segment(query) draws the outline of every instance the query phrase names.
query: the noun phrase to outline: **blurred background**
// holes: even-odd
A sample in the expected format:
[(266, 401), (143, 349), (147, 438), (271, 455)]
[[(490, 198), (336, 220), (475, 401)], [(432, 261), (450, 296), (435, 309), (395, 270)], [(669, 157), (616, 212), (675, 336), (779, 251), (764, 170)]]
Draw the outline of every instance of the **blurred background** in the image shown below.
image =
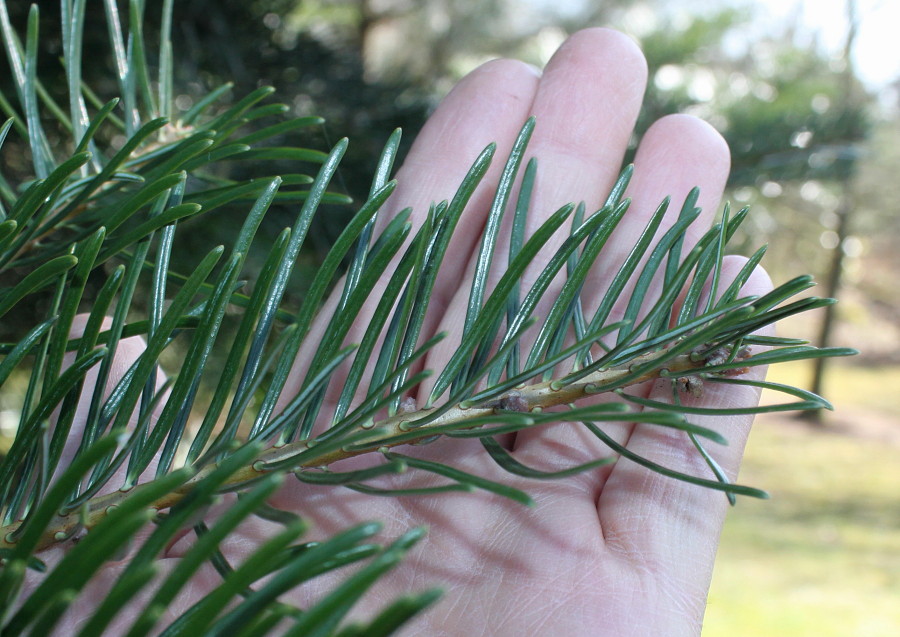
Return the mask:
[[(272, 85), (295, 115), (322, 115), (327, 124), (283, 143), (326, 148), (345, 135), (352, 141), (338, 185), (357, 200), (365, 198), (377, 154), (393, 128), (401, 126), (407, 148), (429, 113), (458, 79), (486, 59), (510, 55), (542, 66), (568, 34), (587, 26), (612, 26), (639, 39), (651, 66), (647, 99), (632, 146), (651, 122), (667, 113), (688, 112), (710, 121), (727, 139), (733, 152), (733, 172), (727, 196), (737, 207), (750, 204), (753, 213), (732, 249), (745, 252), (769, 242), (764, 264), (777, 282), (800, 273), (813, 273), (819, 282), (815, 295), (839, 297), (839, 306), (781, 327), (782, 335), (811, 337), (815, 343), (856, 347), (861, 356), (816, 367), (804, 362), (770, 371), (770, 379), (811, 388), (834, 401), (836, 412), (759, 418), (740, 480), (772, 492), (771, 502), (741, 501), (729, 517), (709, 601), (703, 637), (782, 636), (891, 636), (900, 634), (900, 302), (897, 283), (900, 258), (900, 47), (897, 42), (900, 6), (895, 0), (608, 0), (181, 0), (175, 3), (178, 107), (185, 110), (222, 82), (234, 82), (233, 95), (239, 98), (261, 85)], [(44, 77), (59, 71), (58, 1), (41, 1)], [(350, 212), (338, 207), (317, 226), (305, 261), (312, 269)], [(100, 15), (85, 34), (85, 59), (108, 59), (104, 20)], [(86, 84), (116, 93), (108, 64), (85, 64)], [(289, 209), (268, 215), (268, 233), (275, 235), (293, 214)], [(13, 25), (24, 25), (28, 2), (9, 2)], [(159, 3), (147, 2), (147, 39), (151, 41)], [(205, 234), (229, 231), (230, 223), (204, 228)]]

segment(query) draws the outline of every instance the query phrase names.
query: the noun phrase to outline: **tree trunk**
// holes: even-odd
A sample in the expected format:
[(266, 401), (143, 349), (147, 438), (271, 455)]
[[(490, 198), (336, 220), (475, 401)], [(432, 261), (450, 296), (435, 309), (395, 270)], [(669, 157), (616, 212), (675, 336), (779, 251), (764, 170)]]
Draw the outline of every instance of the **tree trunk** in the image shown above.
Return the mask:
[[(850, 163), (840, 182), (841, 196), (837, 211), (838, 223), (836, 230), (837, 244), (833, 249), (825, 289), (825, 297), (837, 298), (841, 287), (845, 253), (844, 248), (845, 239), (850, 235), (851, 219), (854, 209), (853, 180), (855, 157), (851, 156), (845, 160)], [(851, 55), (854, 42), (858, 29), (858, 21), (855, 0), (847, 0), (846, 8), (848, 25), (842, 57), (844, 64), (844, 98), (840, 108), (847, 110), (853, 108), (855, 97), (854, 92), (853, 69)], [(824, 308), (824, 313), (816, 345), (822, 348), (830, 346), (835, 322), (836, 305), (831, 305)], [(821, 396), (825, 379), (827, 358), (815, 358), (813, 362), (813, 372), (810, 390)], [(820, 424), (822, 420), (822, 409), (800, 412), (798, 417)]]

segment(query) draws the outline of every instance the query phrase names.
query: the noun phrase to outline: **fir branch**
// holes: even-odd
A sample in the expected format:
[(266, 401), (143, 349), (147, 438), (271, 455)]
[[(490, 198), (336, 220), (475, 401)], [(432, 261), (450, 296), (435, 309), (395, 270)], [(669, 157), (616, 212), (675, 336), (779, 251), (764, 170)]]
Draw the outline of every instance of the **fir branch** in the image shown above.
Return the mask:
[[(585, 316), (584, 283), (631, 204), (623, 198), (633, 170), (626, 167), (601, 208), (592, 214), (583, 205), (563, 205), (526, 238), (538, 161), (532, 158), (518, 180), (535, 120), (527, 120), (506, 160), (476, 253), (460, 344), (442, 369), (419, 370), (422, 359), (443, 336), (425, 333), (426, 317), (452, 236), (497, 152), (493, 143), (481, 152), (450, 201), (434, 202), (420, 227), (412, 228), (409, 209), (376, 222), (396, 183), (389, 180), (401, 136), (395, 130), (381, 154), (369, 195), (328, 253), (298, 312), (281, 303), (320, 204), (349, 200), (328, 190), (348, 143), (343, 139), (329, 152), (278, 144), (280, 135), (323, 122), (315, 117), (285, 119), (246, 132), (246, 124), (287, 112), (285, 105), (262, 103), (274, 90), (263, 86), (215, 115), (210, 111), (230, 86), (213, 90), (178, 120), (172, 102), (171, 0), (164, 2), (156, 86), (152, 55), (143, 36), (144, 0), (132, 0), (122, 20), (114, 0), (103, 3), (121, 98), (103, 102), (81, 83), (81, 32), (85, 23), (84, 1), (63, 0), (63, 46), (69, 114), (54, 103), (37, 78), (38, 9), (29, 12), (24, 48), (0, 0), (0, 29), (22, 115), (0, 95), (0, 107), (12, 116), (0, 129), (0, 143), (15, 129), (30, 147), (37, 179), (12, 188), (0, 177), (0, 271), (14, 281), (0, 292), (0, 316), (12, 313), (29, 297), (46, 294), (49, 308), (38, 325), (20, 329), (17, 341), (0, 344), (0, 383), (31, 366), (18, 433), (0, 467), (0, 628), (13, 632), (49, 632), (82, 587), (152, 519), (155, 526), (81, 633), (102, 630), (158, 576), (154, 560), (181, 529), (195, 524), (198, 540), (136, 613), (131, 635), (154, 630), (160, 609), (176, 598), (203, 562), (213, 562), (223, 582), (162, 632), (265, 633), (285, 617), (294, 621), (287, 634), (334, 633), (353, 603), (422, 536), (415, 528), (384, 550), (368, 542), (380, 525), (362, 524), (315, 545), (292, 545), (305, 528), (297, 516), (270, 510), (265, 501), (288, 472), (309, 485), (340, 485), (374, 496), (486, 490), (528, 505), (528, 494), (497, 479), (395, 451), (397, 447), (445, 438), (480, 438), (489, 458), (510, 475), (539, 479), (562, 478), (624, 457), (667, 476), (737, 495), (764, 496), (759, 490), (731, 483), (703, 444), (727, 442), (718, 431), (688, 421), (691, 414), (752, 414), (775, 410), (831, 408), (825, 399), (796, 388), (741, 377), (752, 366), (854, 353), (844, 348), (815, 349), (798, 340), (756, 335), (779, 319), (832, 303), (830, 299), (789, 300), (812, 283), (800, 276), (761, 298), (738, 298), (765, 249), (758, 250), (730, 284), (722, 280), (725, 246), (748, 212), (728, 214), (692, 246), (685, 246), (688, 230), (699, 216), (696, 189), (686, 199), (677, 220), (656, 239), (670, 204), (665, 199), (636, 236), (593, 315)], [(557, 422), (585, 428), (615, 454), (552, 472), (525, 466), (492, 438)], [(181, 221), (240, 201), (253, 203), (232, 247), (209, 250), (189, 276), (172, 271), (170, 261)], [(608, 436), (596, 423), (620, 421), (649, 424), (679, 432), (692, 442), (712, 477), (686, 475), (640, 456)], [(704, 382), (772, 389), (795, 399), (783, 405), (716, 409), (685, 406), (678, 392), (701, 393)], [(274, 202), (301, 202), (292, 225), (274, 241), (249, 292), (240, 280), (261, 219)], [(235, 569), (224, 560), (219, 543), (252, 513), (285, 527)], [(364, 559), (368, 562), (315, 605), (302, 611), (278, 602), (278, 595), (312, 577)], [(435, 599), (435, 592), (395, 600), (367, 627), (347, 626), (340, 635), (386, 634)], [(223, 161), (304, 161), (318, 171), (235, 181), (217, 173)], [(27, 567), (38, 568), (36, 551), (82, 538), (26, 599), (18, 599)], [(80, 338), (68, 338), (90, 277), (104, 263), (117, 261), (95, 298)], [(305, 375), (292, 397), (281, 394), (315, 320), (326, 323), (306, 362)], [(186, 342), (179, 376), (157, 388), (158, 359), (182, 333)], [(443, 484), (421, 488), (381, 488), (370, 481), (410, 470), (437, 475)], [(117, 379), (115, 351), (125, 336), (145, 335), (147, 350)], [(204, 373), (214, 377), (216, 388), (197, 432), (187, 429)], [(239, 492), (238, 503), (208, 527), (198, 518), (222, 490)], [(653, 380), (671, 383), (674, 399), (666, 404), (626, 392), (627, 388)], [(80, 440), (69, 440), (87, 372), (96, 368)], [(507, 255), (497, 253), (499, 233), (516, 184), (519, 188)], [(74, 139), (50, 150), (43, 127), (42, 108)], [(320, 315), (326, 295), (345, 261), (350, 262), (329, 317)], [(424, 405), (416, 406), (408, 396), (433, 372), (437, 379)], [(106, 127), (125, 131), (124, 143), (112, 150), (98, 141)], [(227, 340), (219, 332), (231, 308), (242, 314), (236, 333)], [(368, 455), (383, 461), (364, 469), (342, 470), (341, 461)], [(149, 280), (146, 318), (133, 316), (144, 277)], [(346, 342), (351, 330), (368, 311), (368, 329), (358, 344)], [(207, 369), (216, 346), (228, 352), (221, 371)], [(58, 466), (70, 442), (75, 454), (68, 466)], [(124, 485), (110, 492), (112, 477), (124, 473)], [(565, 279), (552, 303), (547, 297), (558, 279)], [(525, 272), (544, 262), (527, 287)], [(109, 379), (117, 381), (108, 398), (102, 396)], [(326, 414), (326, 392), (337, 397)], [(154, 460), (154, 478), (141, 482)], [(559, 248), (543, 257), (560, 233)], [(501, 258), (507, 266), (492, 283)], [(98, 111), (89, 118), (84, 98)], [(547, 317), (533, 315), (543, 302)], [(187, 449), (182, 469), (176, 453)]]
[[(397, 414), (337, 439), (318, 444), (315, 438), (265, 450), (254, 457), (254, 461), (237, 469), (222, 482), (225, 487), (248, 484), (273, 471), (303, 471), (325, 467), (345, 459), (427, 439), (437, 434), (446, 435), (485, 427), (495, 421), (506, 422), (508, 411), (520, 416), (513, 427), (504, 431), (518, 430), (552, 421), (569, 421), (566, 411), (552, 412), (541, 418), (542, 410), (561, 405), (570, 405), (587, 396), (596, 394), (597, 387), (615, 388), (616, 393), (626, 387), (662, 377), (673, 377), (707, 370), (712, 373), (734, 369), (733, 365), (746, 367), (767, 362), (771, 355), (760, 355), (729, 365), (708, 366), (706, 361), (689, 354), (669, 355), (669, 349), (636, 357), (627, 364), (597, 371), (568, 384), (551, 381), (521, 387), (485, 404), (434, 408)], [(140, 484), (132, 490), (96, 497), (86, 503), (86, 510), (55, 516), (36, 545), (36, 551), (47, 547), (82, 527), (89, 529), (101, 522), (112, 509), (145, 486)], [(153, 501), (152, 508), (163, 510), (175, 505), (190, 493), (195, 485), (217, 470), (217, 465), (211, 463), (176, 489)], [(792, 408), (814, 409), (831, 407), (827, 402), (805, 391), (805, 400)], [(0, 527), (0, 550), (16, 546), (7, 539), (17, 531), (20, 522)], [(614, 417), (618, 420), (634, 419), (637, 414), (617, 409)], [(832, 355), (850, 355), (853, 350), (835, 350), (826, 353)], [(755, 414), (767, 408), (755, 408), (746, 411)], [(495, 431), (487, 430), (483, 435), (492, 435)]]

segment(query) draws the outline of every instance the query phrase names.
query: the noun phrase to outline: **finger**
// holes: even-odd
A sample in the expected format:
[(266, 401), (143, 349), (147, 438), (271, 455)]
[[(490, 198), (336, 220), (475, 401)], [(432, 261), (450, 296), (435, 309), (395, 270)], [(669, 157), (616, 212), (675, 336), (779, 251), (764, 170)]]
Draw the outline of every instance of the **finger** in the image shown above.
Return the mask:
[[(532, 109), (536, 124), (526, 155), (537, 158), (538, 167), (525, 232), (528, 237), (558, 208), (574, 199), (585, 200), (592, 209), (599, 206), (617, 177), (640, 106), (646, 79), (646, 62), (635, 42), (623, 34), (607, 29), (587, 29), (571, 36), (559, 49), (547, 65), (537, 88)], [(428, 355), (426, 368), (442, 370), (463, 339), (461, 326), (465, 325), (474, 263), (470, 263), (462, 282), (444, 313), (438, 330), (447, 332), (448, 336)], [(488, 278), (488, 294), (507, 269), (512, 215), (507, 212)], [(544, 247), (523, 276), (521, 285), (524, 295), (568, 234), (561, 230)], [(477, 463), (484, 459), (478, 440), (456, 441), (452, 449), (458, 459)], [(536, 310), (537, 316), (544, 316), (562, 284), (561, 278), (553, 284)], [(419, 393), (420, 403), (429, 400), (437, 376), (433, 376), (423, 383)], [(522, 339), (526, 344), (533, 339), (533, 330)], [(511, 445), (510, 437), (503, 437), (500, 444)]]
[[(528, 216), (526, 235), (530, 235), (559, 207), (573, 200), (585, 200), (592, 208), (598, 206), (616, 179), (640, 106), (646, 79), (646, 62), (636, 44), (625, 35), (606, 29), (588, 29), (572, 35), (560, 48), (548, 64), (538, 86), (532, 110), (536, 124), (527, 154), (537, 158), (538, 168)], [(446, 310), (440, 329), (452, 333), (431, 354), (427, 366), (439, 370), (461, 341), (459, 326), (465, 323), (470, 285), (463, 283)], [(497, 282), (508, 265), (510, 214), (506, 215), (504, 232), (498, 242), (489, 279), (489, 289)], [(526, 292), (566, 236), (562, 231), (548, 243), (523, 277), (522, 288)], [(547, 292), (547, 300), (535, 312), (542, 317), (561, 281)], [(431, 383), (426, 383), (423, 388), (427, 392), (431, 390)]]
[(638, 113), (646, 84), (647, 70), (646, 61), (636, 43), (627, 36), (609, 29), (597, 28), (577, 32), (564, 43), (549, 62), (540, 83), (533, 109), (537, 124), (528, 153), (537, 158), (538, 168), (528, 229), (535, 230), (551, 212), (569, 202), (585, 201), (590, 212), (600, 205), (617, 178)]
[[(719, 134), (708, 125), (693, 117), (673, 116), (662, 119), (649, 129), (639, 147), (635, 160), (634, 176), (629, 191), (633, 203), (621, 221), (620, 226), (607, 243), (585, 286), (583, 295), (587, 319), (592, 318), (592, 309), (598, 307), (614, 276), (655, 209), (667, 195), (675, 202), (683, 200), (693, 187), (699, 186), (704, 218), (698, 220), (688, 232), (685, 245), (689, 247), (706, 228), (718, 204), (727, 176), (730, 160), (727, 146)], [(551, 470), (613, 455), (612, 451), (580, 426), (565, 423), (520, 433), (516, 440), (516, 450), (525, 455), (522, 460), (537, 459)], [(611, 423), (604, 429), (616, 442), (625, 443), (631, 430), (630, 423)], [(603, 467), (594, 472), (583, 476), (597, 495), (611, 468)], [(621, 316), (631, 295), (626, 289), (605, 324), (616, 322)], [(678, 216), (680, 204), (669, 211), (657, 234), (658, 238)], [(658, 293), (661, 284), (657, 281), (653, 286), (646, 303), (650, 303)], [(595, 400), (605, 403), (614, 400), (608, 396), (598, 396)]]
[[(484, 64), (464, 78), (444, 100), (422, 129), (397, 176), (398, 186), (379, 216), (379, 224), (382, 228), (399, 210), (412, 208), (411, 221), (414, 233), (426, 217), (431, 203), (451, 199), (474, 161), (490, 142), (497, 142), (497, 156), (501, 157), (509, 151), (518, 132), (528, 115), (539, 78), (534, 68), (523, 63), (510, 60), (497, 60)], [(479, 238), (502, 167), (502, 161), (495, 160), (474, 192), (451, 241), (437, 279), (423, 330), (424, 335), (430, 336), (451, 295), (447, 290), (455, 290), (459, 283), (459, 273), (470, 258), (473, 246)], [(307, 371), (305, 362), (312, 358), (329, 325), (329, 320), (338, 305), (341, 284), (326, 303), (300, 352), (283, 394), (283, 401), (298, 389)], [(370, 319), (390, 278), (385, 276), (376, 283), (345, 341), (357, 344), (371, 327)], [(329, 393), (329, 399), (335, 399), (336, 390)]]
[[(465, 77), (442, 102), (417, 137), (397, 176), (398, 187), (390, 202), (394, 211), (411, 206), (414, 227), (418, 227), (424, 220), (430, 204), (452, 199), (474, 161), (489, 144), (495, 143), (497, 147), (491, 166), (472, 196), (450, 244), (436, 288), (440, 291), (457, 288), (460, 273), (465, 268), (475, 244), (480, 238), (485, 219), (503, 167), (504, 160), (527, 117), (540, 79), (539, 70), (516, 60), (498, 59), (484, 64)], [(379, 221), (385, 226), (388, 215)]]
[[(598, 503), (600, 521), (606, 543), (613, 553), (630, 562), (637, 572), (654, 572), (659, 581), (672, 583), (672, 595), (678, 599), (704, 599), (711, 574), (716, 542), (727, 506), (726, 498), (719, 493), (657, 474), (623, 458), (615, 466), (604, 487)], [(640, 456), (680, 472), (711, 479), (716, 479), (686, 434), (663, 427), (643, 424), (635, 426), (626, 447)], [(727, 446), (707, 444), (706, 448), (731, 481), (735, 480), (753, 416), (688, 416), (690, 422), (717, 430), (729, 441)], [(693, 401), (686, 395), (683, 400), (707, 408), (749, 407), (758, 404), (759, 390), (753, 387), (708, 383), (704, 384), (702, 396)], [(768, 275), (758, 267), (742, 290), (745, 295), (763, 295), (772, 289)], [(723, 266), (723, 285), (731, 281), (746, 261), (740, 257), (728, 257)], [(650, 393), (650, 398), (660, 401), (672, 400), (671, 381), (659, 381)], [(765, 368), (755, 367), (747, 375), (748, 379), (762, 380), (765, 375)]]
[[(538, 123), (529, 151), (537, 159), (538, 168), (526, 233), (533, 233), (551, 213), (567, 203), (584, 203), (587, 215), (600, 208), (618, 177), (640, 109), (646, 84), (647, 64), (637, 44), (622, 33), (597, 27), (576, 33), (559, 50), (549, 64), (536, 97), (534, 110)], [(522, 286), (527, 290), (568, 235), (565, 231), (554, 236), (524, 275)], [(558, 275), (534, 311), (539, 320), (546, 317), (565, 279)]]
[[(686, 229), (683, 254), (687, 253), (709, 228), (717, 212), (730, 169), (730, 153), (724, 138), (707, 123), (695, 117), (677, 114), (665, 117), (654, 123), (644, 135), (636, 156), (634, 176), (625, 194), (632, 201), (629, 209), (608, 241), (591, 273), (587, 277), (585, 288), (595, 292), (586, 296), (585, 304), (591, 311), (599, 305), (609, 287), (610, 280), (625, 260), (652, 216), (664, 200), (669, 200), (667, 212), (654, 236), (654, 242), (623, 291), (607, 322), (614, 323), (621, 319), (637, 278), (653, 246), (678, 219), (683, 203), (694, 187), (700, 187), (696, 207), (700, 209), (700, 217)], [(647, 309), (656, 301), (661, 290), (662, 277), (657, 275), (651, 283), (643, 306)]]

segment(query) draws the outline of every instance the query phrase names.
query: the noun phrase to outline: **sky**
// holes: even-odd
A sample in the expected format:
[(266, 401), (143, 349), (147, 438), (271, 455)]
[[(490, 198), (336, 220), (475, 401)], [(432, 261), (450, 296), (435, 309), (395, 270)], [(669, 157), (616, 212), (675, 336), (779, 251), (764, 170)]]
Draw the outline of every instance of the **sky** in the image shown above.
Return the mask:
[[(900, 43), (897, 38), (900, 25), (900, 3), (896, 0), (857, 0), (859, 27), (852, 58), (858, 75), (870, 88), (877, 89), (900, 77)], [(746, 4), (756, 9), (757, 23), (764, 28), (775, 20), (787, 20), (796, 14), (802, 35), (819, 34), (820, 42), (829, 52), (839, 54), (843, 46), (847, 28), (846, 9), (846, 0), (755, 0)]]
[[(819, 45), (836, 56), (841, 53), (847, 29), (846, 0), (675, 0), (653, 4), (653, 12), (664, 12), (681, 17), (715, 11), (729, 5), (748, 9), (753, 17), (752, 25), (735, 34), (735, 46), (739, 47), (756, 36), (776, 33), (794, 21), (798, 26), (799, 43), (818, 41)], [(854, 45), (853, 58), (858, 75), (871, 90), (877, 91), (900, 77), (900, 44), (898, 36), (900, 25), (900, 0), (856, 0), (859, 23), (859, 31)], [(562, 13), (576, 12), (594, 0), (530, 0), (533, 4)], [(638, 15), (652, 20), (656, 16), (637, 11)]]

